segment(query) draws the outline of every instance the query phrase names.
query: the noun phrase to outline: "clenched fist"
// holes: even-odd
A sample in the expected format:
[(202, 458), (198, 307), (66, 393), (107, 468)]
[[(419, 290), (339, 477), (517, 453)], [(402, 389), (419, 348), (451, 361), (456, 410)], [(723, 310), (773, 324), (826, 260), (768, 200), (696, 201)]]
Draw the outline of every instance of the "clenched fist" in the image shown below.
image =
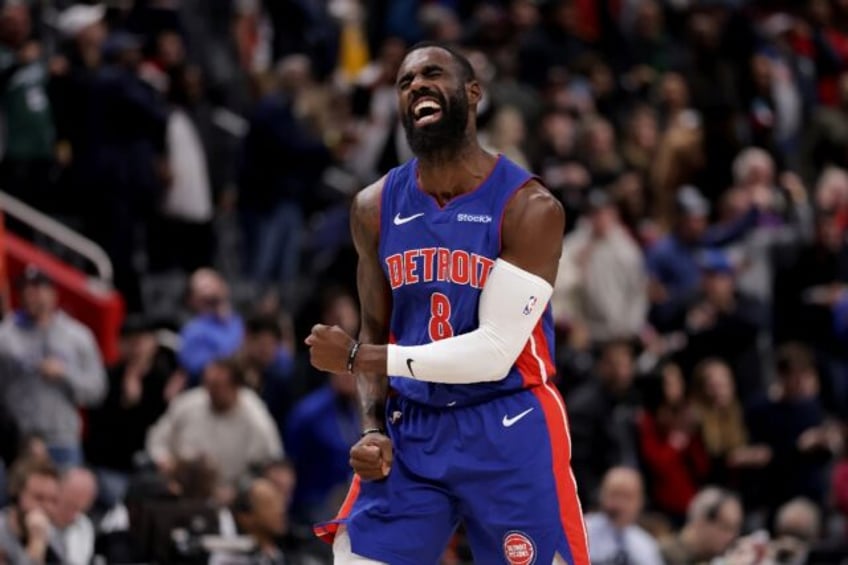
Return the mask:
[(306, 338), (305, 343), (309, 346), (311, 364), (317, 369), (332, 373), (347, 373), (347, 363), (349, 354), (355, 342), (344, 330), (337, 326), (329, 326), (318, 324), (313, 327), (310, 335)]
[(390, 473), (393, 457), (393, 453), (391, 441), (385, 434), (374, 432), (363, 436), (350, 450), (350, 465), (362, 480), (369, 481), (384, 479)]

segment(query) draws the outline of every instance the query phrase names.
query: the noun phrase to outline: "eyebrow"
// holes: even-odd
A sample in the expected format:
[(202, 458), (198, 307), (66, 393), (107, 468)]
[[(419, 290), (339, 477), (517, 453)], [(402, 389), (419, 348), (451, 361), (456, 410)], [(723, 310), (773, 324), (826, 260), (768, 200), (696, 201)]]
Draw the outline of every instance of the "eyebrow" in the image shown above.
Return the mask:
[[(432, 63), (427, 65), (421, 69), (421, 74), (426, 74), (431, 71), (438, 70), (443, 70), (443, 67), (438, 64)], [(398, 78), (397, 83), (398, 85), (407, 80), (410, 80), (415, 74), (411, 71), (405, 73), (400, 77)]]

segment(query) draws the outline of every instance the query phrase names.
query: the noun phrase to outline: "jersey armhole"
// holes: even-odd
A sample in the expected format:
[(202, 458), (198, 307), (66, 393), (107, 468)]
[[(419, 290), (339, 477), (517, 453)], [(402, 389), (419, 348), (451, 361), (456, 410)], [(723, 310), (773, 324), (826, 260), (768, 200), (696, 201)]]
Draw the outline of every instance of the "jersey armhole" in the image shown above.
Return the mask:
[(500, 211), (500, 216), (498, 219), (497, 227), (498, 247), (498, 257), (502, 256), (503, 248), (503, 236), (502, 232), (503, 228), (503, 223), (506, 211), (511, 202), (517, 194), (529, 184), (534, 181), (542, 184), (540, 177), (530, 174), (526, 179), (515, 187), (505, 198), (504, 203)]
[(388, 233), (388, 223), (390, 219), (385, 218), (385, 214), (391, 214), (392, 206), (387, 200), (390, 196), (389, 194), (396, 169), (391, 169), (384, 177), (378, 205), (380, 219), (377, 236), (378, 246), (377, 250), (379, 259), (382, 265), (385, 235)]

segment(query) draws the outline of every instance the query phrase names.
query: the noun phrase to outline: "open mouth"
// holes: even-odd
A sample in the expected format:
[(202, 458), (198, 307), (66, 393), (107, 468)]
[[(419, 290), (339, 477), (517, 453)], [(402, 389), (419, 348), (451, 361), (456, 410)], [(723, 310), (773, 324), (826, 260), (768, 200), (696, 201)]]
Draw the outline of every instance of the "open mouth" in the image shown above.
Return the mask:
[(432, 98), (423, 98), (415, 103), (412, 108), (412, 114), (414, 122), (416, 126), (424, 126), (438, 121), (442, 115), (442, 108), (438, 101)]

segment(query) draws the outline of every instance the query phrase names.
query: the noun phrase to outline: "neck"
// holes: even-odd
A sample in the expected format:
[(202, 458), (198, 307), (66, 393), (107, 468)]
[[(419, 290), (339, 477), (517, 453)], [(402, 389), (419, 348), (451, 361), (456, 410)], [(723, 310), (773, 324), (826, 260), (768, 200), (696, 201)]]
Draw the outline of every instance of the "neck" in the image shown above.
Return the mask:
[(419, 157), (418, 176), (418, 183), (424, 191), (432, 195), (443, 205), (448, 201), (457, 196), (474, 190), (490, 173), (496, 158), (492, 155), (486, 152), (477, 143), (465, 143), (457, 150), (447, 150), (434, 154)]

